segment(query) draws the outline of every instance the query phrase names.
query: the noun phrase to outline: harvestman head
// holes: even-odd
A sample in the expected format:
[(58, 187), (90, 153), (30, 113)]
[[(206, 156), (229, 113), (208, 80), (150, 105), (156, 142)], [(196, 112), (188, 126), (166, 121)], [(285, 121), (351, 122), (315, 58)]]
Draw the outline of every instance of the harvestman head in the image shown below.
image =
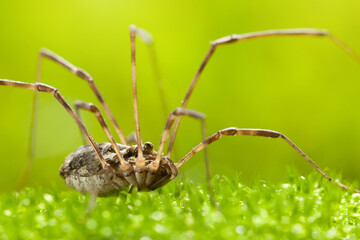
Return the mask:
[[(186, 109), (187, 104), (204, 68), (218, 46), (258, 38), (277, 36), (313, 36), (329, 38), (360, 63), (360, 58), (355, 52), (327, 31), (318, 29), (287, 29), (263, 31), (223, 37), (212, 42), (209, 50), (199, 68), (182, 102), (181, 106), (172, 111), (168, 116), (157, 151), (153, 150), (153, 144), (149, 142), (142, 143), (138, 111), (135, 45), (136, 36), (140, 37), (149, 47), (151, 53), (155, 76), (159, 81), (160, 96), (163, 101), (163, 111), (167, 112), (161, 81), (151, 35), (143, 29), (130, 25), (132, 86), (135, 127), (135, 145), (130, 146), (129, 139), (124, 134), (111, 111), (97, 87), (92, 77), (85, 71), (73, 65), (58, 55), (46, 49), (40, 50), (36, 82), (34, 84), (4, 79), (0, 79), (0, 85), (29, 89), (35, 91), (33, 109), (28, 160), (23, 174), (19, 183), (20, 188), (24, 186), (29, 175), (34, 157), (36, 125), (36, 119), (38, 107), (38, 92), (44, 92), (51, 93), (65, 109), (79, 127), (85, 145), (80, 147), (69, 155), (60, 169), (60, 174), (65, 180), (68, 186), (82, 193), (89, 192), (94, 200), (98, 196), (107, 196), (115, 194), (121, 189), (126, 189), (135, 187), (140, 191), (149, 191), (163, 186), (177, 176), (179, 168), (199, 151), (204, 150), (206, 175), (212, 203), (215, 204), (215, 198), (211, 189), (210, 170), (206, 149), (208, 145), (224, 136), (243, 135), (283, 139), (322, 174), (326, 178), (333, 183), (333, 180), (287, 137), (281, 133), (272, 130), (240, 128), (231, 127), (219, 131), (206, 138), (205, 118), (203, 114), (194, 110)], [(47, 58), (61, 65), (87, 82), (99, 101), (102, 108), (116, 131), (121, 143), (116, 143), (105, 121), (99, 108), (95, 104), (78, 101), (74, 104), (75, 112), (70, 106), (57, 89), (51, 86), (41, 83), (41, 68), (43, 58)], [(202, 124), (202, 131), (203, 141), (195, 147), (181, 159), (175, 163), (170, 159), (181, 117), (185, 115), (200, 120)], [(92, 112), (100, 123), (109, 141), (105, 143), (96, 143), (80, 119), (80, 109)], [(164, 147), (170, 134), (170, 130), (173, 125), (166, 155), (163, 155)], [(348, 187), (340, 183), (335, 183), (340, 187), (348, 191)], [(359, 189), (354, 191), (360, 193)]]

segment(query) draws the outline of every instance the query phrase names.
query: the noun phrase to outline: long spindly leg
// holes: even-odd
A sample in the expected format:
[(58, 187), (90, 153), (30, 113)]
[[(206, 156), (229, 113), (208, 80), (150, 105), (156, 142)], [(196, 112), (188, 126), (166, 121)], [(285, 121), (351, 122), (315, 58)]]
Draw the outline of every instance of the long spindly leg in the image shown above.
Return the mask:
[(105, 161), (101, 153), (94, 140), (82, 122), (78, 117), (57, 89), (51, 86), (45, 84), (39, 83), (32, 84), (23, 82), (4, 79), (0, 79), (0, 85), (4, 85), (7, 86), (27, 89), (39, 92), (42, 92), (51, 93), (56, 99), (66, 110), (76, 123), (80, 129), (85, 135), (89, 141), (98, 157), (99, 160), (103, 168), (106, 168), (110, 166), (105, 162)]
[(162, 76), (161, 75), (158, 61), (157, 56), (154, 45), (153, 37), (152, 36), (149, 32), (142, 28), (132, 25), (133, 30), (134, 29), (135, 33), (148, 47), (151, 60), (151, 62), (154, 74), (155, 80), (157, 80), (158, 89), (164, 115), (165, 119), (167, 116), (168, 112), (168, 108), (165, 95), (165, 92), (163, 88)]
[[(175, 165), (179, 168), (181, 166), (193, 156), (198, 152), (205, 148), (210, 144), (220, 139), (221, 137), (226, 136), (241, 135), (256, 136), (274, 138), (282, 138), (314, 167), (327, 179), (332, 182), (335, 181), (327, 174), (314, 162), (299, 148), (287, 137), (281, 133), (275, 131), (262, 129), (250, 129), (244, 128), (242, 129), (233, 127), (225, 129), (219, 131), (205, 139), (205, 140), (195, 147), (188, 153)], [(346, 185), (336, 182), (338, 186), (346, 190), (350, 189)], [(360, 191), (355, 189), (354, 192), (360, 193)]]
[[(182, 116), (184, 115), (192, 117), (204, 121), (205, 117), (202, 113), (189, 109), (185, 109), (180, 107), (178, 108), (177, 108), (169, 114), (165, 127), (162, 134), (157, 154), (155, 161), (153, 163), (153, 167), (158, 168), (161, 159), (161, 155), (162, 155), (165, 143), (169, 135), (170, 130), (177, 116)], [(203, 136), (206, 130), (204, 128), (202, 131)], [(205, 127), (204, 123), (203, 125), (202, 123), (203, 128)]]
[(83, 101), (76, 101), (74, 105), (74, 107), (77, 113), (79, 113), (79, 109), (83, 109), (92, 112), (95, 116), (103, 129), (114, 150), (118, 157), (120, 162), (122, 171), (128, 171), (130, 167), (129, 165), (124, 159), (120, 152), (120, 150), (113, 137), (101, 113), (101, 112), (97, 106), (91, 103), (87, 103)]
[(98, 193), (96, 192), (90, 192), (89, 203), (88, 201), (87, 207), (85, 211), (85, 216), (89, 216), (92, 212), (96, 206), (96, 202), (98, 195)]
[[(98, 99), (106, 114), (109, 118), (115, 129), (122, 143), (127, 145), (128, 144), (125, 137), (109, 107), (103, 98), (94, 81), (92, 77), (85, 71), (75, 66), (60, 56), (53, 52), (47, 49), (41, 49), (39, 53), (36, 76), (36, 83), (41, 83), (41, 78), (42, 64), (43, 58), (47, 58), (61, 65), (76, 75), (87, 81), (90, 87)], [(23, 188), (26, 183), (32, 167), (35, 152), (35, 148), (37, 121), (38, 104), (39, 100), (38, 92), (35, 92), (33, 102), (31, 123), (30, 130), (29, 142), (28, 153), (27, 159), (26, 166), (18, 184), (17, 183), (17, 188), (19, 189)]]
[[(210, 199), (212, 203), (212, 205), (218, 207), (216, 203), (217, 203), (214, 189), (212, 185), (211, 174), (211, 169), (208, 155), (208, 151), (206, 147), (204, 150), (205, 169), (205, 173), (208, 189), (209, 189)], [(203, 141), (205, 139), (207, 134), (206, 130), (206, 126), (205, 119), (202, 119), (201, 123), (202, 127), (202, 137)], [(218, 210), (220, 210), (219, 207)]]
[(39, 55), (39, 59), (40, 57), (37, 73), (37, 78), (36, 82), (41, 82), (41, 72), (42, 58), (47, 58), (52, 60), (61, 65), (67, 69), (74, 74), (87, 81), (90, 87), (96, 96), (105, 112), (105, 113), (110, 120), (114, 127), (120, 139), (123, 144), (127, 145), (126, 137), (121, 129), (118, 124), (114, 116), (109, 107), (102, 96), (91, 75), (85, 71), (75, 66), (60, 56), (53, 52), (47, 49), (41, 49)]
[[(165, 127), (162, 134), (160, 142), (159, 147), (155, 161), (148, 167), (151, 172), (155, 172), (159, 166), (165, 143), (169, 135), (169, 132), (174, 121), (177, 116), (183, 116), (183, 115), (192, 117), (201, 121), (201, 128), (202, 138), (204, 141), (206, 134), (205, 115), (197, 111), (189, 109), (184, 109), (179, 107), (177, 108), (169, 114)], [(204, 150), (205, 168), (206, 178), (211, 200), (213, 205), (215, 205), (216, 201), (211, 181), (211, 175), (210, 166), (208, 158), (208, 153), (206, 147)], [(151, 184), (154, 175), (149, 174), (147, 177), (146, 184)]]
[(132, 25), (130, 25), (129, 32), (130, 30), (131, 50), (131, 60), (132, 82), (133, 100), (134, 114), (134, 118), (136, 135), (138, 154), (135, 165), (135, 173), (138, 180), (139, 187), (144, 185), (146, 180), (145, 161), (143, 155), (142, 142), (140, 132), (139, 116), (138, 109), (137, 89), (136, 68), (136, 61), (135, 50), (136, 48), (135, 43), (136, 31), (136, 27)]
[[(30, 174), (32, 167), (35, 155), (36, 143), (37, 121), (38, 115), (39, 95), (37, 91), (34, 94), (33, 98), (32, 107), (32, 114), (30, 126), (30, 131), (28, 143), (28, 149), (26, 162), (25, 167), (17, 184), (16, 187), (17, 190), (20, 190), (25, 186)], [(39, 53), (36, 75), (36, 82), (40, 82), (41, 76), (42, 57)]]
[[(77, 103), (82, 101), (76, 101), (74, 104), (74, 111), (81, 121), (82, 121), (82, 119), (80, 111), (81, 108)], [(84, 145), (87, 145), (88, 143), (87, 139), (83, 132), (80, 131), (81, 137), (82, 135), (82, 140)]]
[[(158, 90), (164, 116), (164, 120), (168, 115), (168, 105), (166, 99), (165, 91), (164, 91), (162, 78), (160, 70), (157, 56), (154, 45), (154, 41), (152, 36), (149, 32), (142, 28), (138, 27), (134, 25), (130, 25), (135, 33), (148, 47), (149, 52), (151, 60), (152, 67), (154, 74), (155, 80), (157, 80)], [(175, 146), (172, 150), (176, 157), (176, 149)], [(129, 141), (127, 142), (131, 144)], [(133, 142), (136, 143), (136, 141)]]
[[(319, 29), (311, 29), (306, 28), (304, 29), (287, 29), (271, 30), (263, 31), (241, 34), (236, 34), (224, 37), (211, 42), (211, 46), (197, 71), (183, 100), (181, 106), (182, 108), (186, 108), (188, 102), (203, 70), (213, 54), (216, 48), (219, 46), (242, 41), (258, 38), (270, 37), (275, 36), (297, 36), (301, 35), (305, 36), (309, 36), (328, 37), (335, 43), (343, 50), (351, 56), (357, 61), (360, 62), (360, 56), (355, 53), (351, 48), (342, 42), (327, 30)], [(167, 152), (167, 156), (170, 157), (170, 156), (180, 122), (181, 116), (176, 119), (170, 139), (168, 148)]]
[[(82, 108), (83, 104), (87, 104), (82, 101), (76, 101), (74, 104), (74, 110), (76, 114), (80, 119), (80, 120), (82, 119), (81, 116), (80, 109)], [(136, 143), (136, 136), (135, 132), (131, 132), (126, 138), (126, 140), (130, 146), (133, 143), (137, 144)], [(84, 145), (87, 145), (88, 143), (86, 136), (80, 131)], [(98, 108), (97, 106), (94, 107)], [(90, 104), (89, 102), (88, 104)], [(101, 112), (100, 113), (101, 115)]]

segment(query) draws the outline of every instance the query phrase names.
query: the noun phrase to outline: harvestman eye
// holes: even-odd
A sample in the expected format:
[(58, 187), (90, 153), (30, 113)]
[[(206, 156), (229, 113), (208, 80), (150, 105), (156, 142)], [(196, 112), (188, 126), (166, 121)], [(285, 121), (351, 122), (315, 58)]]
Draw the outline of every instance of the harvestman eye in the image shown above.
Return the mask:
[[(160, 141), (157, 152), (153, 148), (153, 144), (149, 142), (142, 143), (140, 128), (137, 94), (137, 83), (135, 55), (135, 40), (137, 36), (145, 42), (150, 48), (155, 75), (159, 82), (159, 94), (163, 103), (162, 108), (166, 114), (167, 110), (164, 93), (162, 89), (161, 80), (154, 50), (152, 37), (146, 30), (130, 25), (132, 86), (135, 127), (135, 138), (130, 139), (125, 136), (123, 132), (92, 78), (87, 72), (77, 67), (58, 55), (46, 49), (40, 49), (36, 83), (30, 83), (0, 79), (0, 85), (29, 89), (35, 91), (33, 105), (31, 132), (28, 156), (25, 169), (17, 187), (22, 188), (26, 183), (31, 170), (34, 157), (35, 143), (36, 116), (38, 111), (38, 92), (51, 93), (55, 98), (65, 109), (79, 127), (84, 144), (69, 155), (60, 169), (60, 175), (64, 178), (67, 185), (83, 194), (90, 193), (91, 197), (88, 207), (89, 212), (95, 205), (97, 197), (103, 197), (117, 194), (119, 190), (133, 189), (135, 187), (140, 191), (150, 191), (162, 187), (177, 176), (179, 168), (199, 151), (204, 150), (206, 175), (211, 201), (215, 205), (216, 201), (211, 184), (210, 167), (206, 147), (224, 136), (242, 135), (275, 138), (281, 138), (304, 158), (329, 181), (335, 182), (285, 135), (276, 131), (261, 129), (235, 128), (236, 127), (224, 128), (206, 138), (205, 115), (195, 110), (185, 109), (204, 68), (218, 46), (258, 38), (277, 36), (305, 36), (326, 37), (330, 39), (357, 61), (360, 62), (359, 56), (350, 48), (326, 30), (314, 29), (292, 29), (270, 30), (223, 37), (212, 42), (210, 48), (193, 79), (181, 105), (169, 114)], [(100, 105), (116, 131), (121, 144), (116, 142), (98, 106), (91, 103), (80, 101), (74, 103), (75, 112), (57, 89), (51, 86), (41, 83), (42, 58), (49, 59), (61, 65), (77, 76), (86, 81), (99, 101)], [(176, 135), (182, 116), (187, 116), (200, 120), (203, 140), (181, 159), (175, 163), (170, 158)], [(80, 110), (85, 110), (93, 113), (103, 129), (109, 142), (96, 143), (80, 119)], [(166, 155), (162, 154), (168, 137), (170, 136)], [(338, 182), (334, 183), (347, 191), (350, 188)], [(135, 145), (130, 145), (129, 142), (135, 142)], [(353, 191), (360, 193), (359, 189)], [(173, 131), (169, 133), (173, 125)]]

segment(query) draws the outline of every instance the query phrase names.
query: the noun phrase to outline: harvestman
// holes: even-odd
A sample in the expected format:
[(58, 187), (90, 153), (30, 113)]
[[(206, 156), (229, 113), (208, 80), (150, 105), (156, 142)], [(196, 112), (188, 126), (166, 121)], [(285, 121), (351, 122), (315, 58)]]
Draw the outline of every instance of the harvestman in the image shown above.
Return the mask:
[[(281, 133), (272, 130), (240, 128), (234, 127), (223, 129), (206, 138), (204, 115), (194, 110), (186, 109), (187, 104), (204, 68), (218, 46), (261, 37), (298, 35), (328, 37), (360, 63), (360, 57), (351, 49), (326, 30), (314, 29), (290, 29), (272, 30), (227, 36), (211, 42), (211, 46), (199, 68), (189, 88), (181, 105), (169, 114), (157, 151), (153, 151), (153, 144), (149, 142), (142, 143), (140, 132), (138, 109), (135, 55), (135, 39), (137, 35), (146, 43), (152, 46), (152, 36), (143, 29), (130, 25), (132, 83), (133, 101), (136, 136), (135, 140), (136, 144), (131, 146), (98, 89), (92, 77), (85, 71), (73, 65), (61, 57), (46, 49), (40, 50), (36, 83), (32, 84), (23, 82), (0, 79), (0, 85), (29, 89), (35, 91), (29, 152), (27, 165), (20, 181), (20, 187), (25, 184), (29, 174), (33, 160), (38, 99), (38, 92), (51, 93), (66, 110), (80, 128), (85, 145), (80, 147), (69, 155), (60, 169), (60, 174), (65, 180), (67, 185), (83, 194), (89, 192), (93, 198), (92, 202), (98, 197), (113, 195), (117, 193), (119, 189), (126, 189), (136, 187), (140, 191), (153, 190), (163, 186), (176, 177), (181, 166), (198, 152), (202, 150), (212, 143), (224, 136), (241, 135), (256, 136), (283, 139), (321, 173), (324, 177), (333, 183), (333, 180), (287, 137)], [(122, 144), (116, 143), (98, 107), (94, 104), (81, 101), (75, 102), (75, 112), (56, 88), (42, 83), (40, 79), (42, 61), (43, 57), (50, 59), (64, 67), (87, 82), (99, 101), (106, 115), (116, 130)], [(195, 147), (180, 160), (175, 163), (170, 159), (172, 149), (181, 118), (185, 115), (198, 119), (202, 122), (202, 129), (203, 141)], [(105, 143), (96, 143), (80, 119), (79, 108), (93, 113), (102, 127), (109, 141)], [(206, 174), (212, 202), (216, 202), (211, 190), (210, 169), (206, 149), (204, 149)], [(169, 136), (172, 125), (174, 125), (170, 138), (166, 155), (163, 155), (164, 146)], [(350, 188), (336, 181), (338, 186), (346, 190)], [(164, 101), (163, 91), (159, 93)], [(86, 145), (88, 140), (91, 145)], [(162, 106), (166, 111), (166, 105)], [(359, 189), (354, 191), (360, 193)]]

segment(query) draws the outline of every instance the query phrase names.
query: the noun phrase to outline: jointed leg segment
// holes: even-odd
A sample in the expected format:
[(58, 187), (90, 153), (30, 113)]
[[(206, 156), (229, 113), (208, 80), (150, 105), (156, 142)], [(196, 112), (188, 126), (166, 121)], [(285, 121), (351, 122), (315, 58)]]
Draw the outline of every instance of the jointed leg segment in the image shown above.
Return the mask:
[(92, 112), (95, 116), (99, 122), (112, 146), (118, 157), (121, 164), (121, 167), (123, 171), (128, 171), (130, 167), (128, 163), (125, 161), (120, 152), (120, 150), (113, 137), (98, 107), (95, 105), (91, 103), (87, 103), (82, 101), (76, 101), (74, 105), (77, 113), (79, 109), (83, 109)]
[[(125, 137), (116, 120), (110, 109), (100, 93), (92, 77), (85, 71), (75, 66), (60, 56), (49, 50), (45, 49), (40, 49), (39, 55), (36, 76), (36, 83), (41, 83), (41, 76), (42, 64), (43, 58), (47, 58), (61, 65), (76, 75), (87, 81), (90, 87), (98, 99), (106, 114), (109, 118), (115, 129), (122, 143), (127, 145), (128, 144)], [(37, 119), (38, 105), (39, 99), (38, 92), (35, 92), (34, 97), (32, 111), (32, 116), (31, 120), (30, 133), (28, 155), (25, 169), (23, 173), (17, 186), (18, 190), (19, 189), (23, 188), (26, 183), (28, 177), (31, 170), (35, 152), (35, 143), (37, 123)], [(82, 135), (84, 143), (86, 143), (83, 135)]]
[[(80, 111), (81, 107), (78, 104), (79, 101), (76, 101), (74, 104), (74, 111), (79, 118), (81, 121), (82, 119)], [(81, 137), (82, 135), (83, 144), (86, 145), (88, 144), (88, 142), (86, 137), (80, 130)]]
[(100, 162), (101, 163), (103, 168), (107, 167), (108, 165), (105, 161), (103, 157), (94, 140), (84, 125), (69, 105), (65, 100), (58, 90), (50, 86), (45, 84), (39, 83), (32, 84), (23, 82), (8, 80), (4, 79), (0, 79), (0, 85), (3, 85), (13, 87), (29, 89), (34, 91), (51, 93), (66, 110), (76, 123), (80, 129), (85, 135), (89, 141), (98, 157)]
[[(205, 140), (195, 147), (188, 153), (178, 162), (176, 164), (177, 168), (181, 166), (193, 156), (198, 152), (205, 148), (210, 144), (220, 139), (221, 137), (226, 136), (241, 135), (256, 136), (274, 138), (281, 138), (283, 139), (302, 156), (322, 174), (327, 179), (332, 182), (334, 180), (330, 177), (314, 162), (299, 148), (287, 137), (281, 133), (275, 131), (262, 129), (250, 129), (244, 128), (242, 129), (233, 127), (225, 129), (219, 131), (205, 139)], [(340, 183), (337, 183), (338, 186), (348, 191), (348, 187)], [(354, 190), (355, 192), (360, 193), (360, 190)]]
[[(51, 51), (47, 49), (41, 49), (40, 52), (40, 58), (44, 57), (52, 60), (61, 65), (70, 71), (74, 74), (87, 81), (90, 87), (98, 99), (106, 114), (110, 120), (119, 136), (120, 139), (123, 144), (127, 145), (126, 138), (123, 132), (120, 128), (116, 120), (109, 107), (102, 96), (93, 79), (90, 74), (83, 70), (75, 66), (60, 56)], [(37, 73), (37, 82), (40, 82), (40, 77), (41, 73)], [(41, 71), (41, 67), (39, 67), (37, 71)]]
[(136, 185), (136, 179), (133, 173), (133, 168), (123, 157), (120, 152), (120, 150), (113, 137), (101, 113), (101, 112), (97, 106), (91, 103), (87, 103), (82, 101), (77, 101), (76, 103), (75, 101), (75, 106), (76, 112), (80, 112), (77, 110), (82, 109), (92, 112), (95, 116), (99, 122), (103, 129), (116, 154), (119, 159), (121, 172), (123, 173), (124, 177), (130, 184), (135, 185)]
[[(202, 132), (202, 133), (206, 132), (205, 126), (204, 123), (205, 116), (201, 113), (193, 110), (180, 108), (177, 108), (169, 114), (165, 127), (162, 134), (159, 146), (157, 153), (156, 159), (149, 165), (149, 169), (151, 172), (155, 172), (158, 168), (160, 164), (161, 157), (163, 153), (163, 149), (166, 141), (169, 135), (169, 132), (174, 121), (177, 115), (178, 116), (182, 116), (184, 115), (192, 117), (200, 120), (203, 122), (202, 126), (203, 127)], [(205, 148), (205, 162), (208, 162), (207, 155), (207, 151)], [(152, 182), (151, 176), (152, 175), (148, 176), (146, 181), (148, 182)], [(205, 171), (208, 173), (211, 171)]]
[[(172, 125), (173, 125), (174, 121), (177, 116), (189, 116), (201, 120), (202, 136), (203, 141), (206, 136), (205, 115), (199, 112), (189, 109), (185, 109), (180, 107), (177, 108), (169, 114), (165, 127), (162, 134), (156, 158), (152, 165), (148, 166), (151, 171), (155, 171), (159, 166), (160, 161), (164, 146), (167, 139)], [(208, 152), (205, 147), (204, 151), (206, 178), (208, 185), (211, 200), (213, 205), (215, 205), (216, 201), (211, 182), (211, 174), (209, 161), (208, 156)], [(147, 181), (150, 182), (153, 180), (147, 177)]]
[[(183, 100), (181, 106), (182, 108), (186, 108), (187, 104), (198, 81), (203, 70), (213, 54), (218, 45), (219, 46), (242, 41), (258, 38), (270, 37), (275, 36), (296, 36), (300, 35), (307, 36), (328, 37), (342, 49), (357, 61), (360, 62), (360, 57), (352, 49), (342, 42), (337, 38), (326, 30), (320, 29), (314, 29), (307, 28), (303, 29), (287, 29), (271, 30), (263, 31), (241, 34), (236, 34), (224, 37), (211, 42), (211, 46), (197, 71)], [(176, 119), (170, 139), (169, 144), (167, 151), (167, 156), (170, 156), (180, 122), (181, 116)]]
[[(154, 162), (154, 166), (156, 166), (156, 169), (160, 161), (161, 155), (163, 151), (164, 146), (167, 139), (168, 138), (170, 129), (174, 121), (177, 116), (182, 116), (184, 115), (199, 119), (203, 122), (205, 118), (204, 114), (201, 113), (196, 111), (179, 107), (173, 111), (172, 111), (168, 117), (164, 130), (162, 134), (161, 139), (159, 146), (158, 153), (157, 151), (157, 156)], [(203, 133), (205, 132), (204, 126), (205, 128), (204, 123), (202, 124), (203, 128), (202, 134)]]
[(153, 65), (153, 69), (155, 78), (158, 82), (159, 94), (164, 114), (166, 118), (168, 113), (168, 108), (163, 87), (162, 78), (160, 72), (159, 66), (155, 49), (152, 35), (144, 29), (138, 27), (134, 25), (131, 25), (132, 31), (148, 46), (151, 59), (151, 64)]
[(145, 164), (145, 160), (143, 156), (142, 142), (140, 132), (139, 116), (138, 109), (137, 87), (136, 66), (135, 46), (136, 28), (135, 26), (131, 25), (129, 31), (130, 29), (131, 51), (131, 62), (132, 80), (133, 102), (134, 112), (134, 116), (136, 135), (137, 144), (138, 152), (138, 156), (136, 160), (135, 167), (135, 172), (136, 176), (139, 181), (139, 183), (138, 181), (139, 186), (143, 186), (145, 184), (146, 180)]

